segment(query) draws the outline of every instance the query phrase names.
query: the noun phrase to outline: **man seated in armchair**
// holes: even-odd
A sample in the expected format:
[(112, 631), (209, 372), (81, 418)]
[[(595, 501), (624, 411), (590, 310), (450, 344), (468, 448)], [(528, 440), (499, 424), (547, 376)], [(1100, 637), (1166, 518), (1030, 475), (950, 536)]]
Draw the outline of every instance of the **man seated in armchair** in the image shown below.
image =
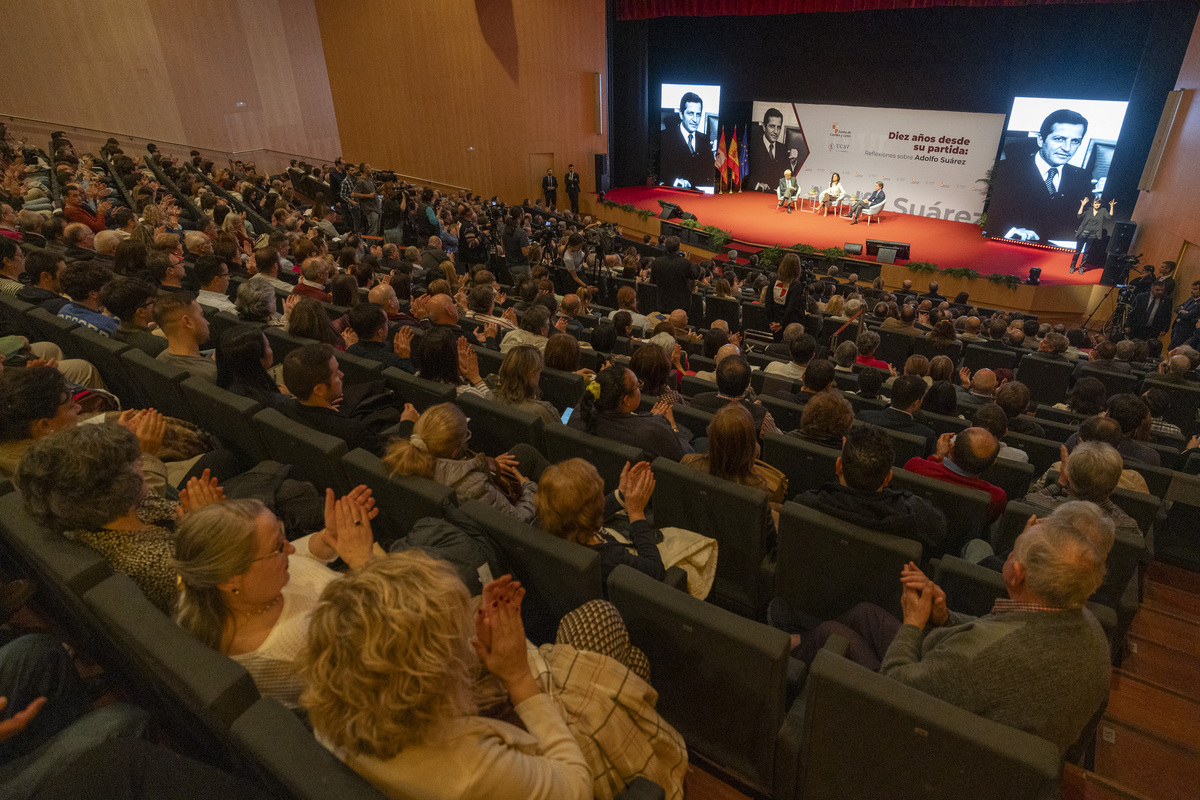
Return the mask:
[(791, 170), (785, 170), (784, 174), (779, 183), (777, 190), (778, 203), (777, 208), (786, 205), (788, 214), (790, 214), (798, 196), (799, 190), (798, 182), (793, 176)]

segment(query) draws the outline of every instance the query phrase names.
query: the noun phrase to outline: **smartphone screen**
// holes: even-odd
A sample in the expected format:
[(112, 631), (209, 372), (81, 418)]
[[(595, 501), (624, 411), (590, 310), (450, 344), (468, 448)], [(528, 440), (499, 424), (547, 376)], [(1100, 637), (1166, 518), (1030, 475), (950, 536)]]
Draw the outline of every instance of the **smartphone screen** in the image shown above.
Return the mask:
[(562, 415), (561, 420), (564, 425), (568, 423), (573, 411), (573, 407), (568, 407)]

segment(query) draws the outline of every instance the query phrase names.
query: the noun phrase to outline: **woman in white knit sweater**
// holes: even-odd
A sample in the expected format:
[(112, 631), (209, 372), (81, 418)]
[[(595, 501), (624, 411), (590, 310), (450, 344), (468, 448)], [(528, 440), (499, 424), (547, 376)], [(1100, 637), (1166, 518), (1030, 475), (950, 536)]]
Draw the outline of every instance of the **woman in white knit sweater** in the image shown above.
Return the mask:
[(309, 616), (326, 585), (343, 576), (325, 565), (339, 557), (354, 570), (362, 567), (374, 556), (370, 519), (376, 512), (369, 488), (361, 486), (337, 501), (329, 489), (326, 500), (326, 529), (289, 543), (276, 516), (257, 500), (235, 500), (209, 505), (184, 518), (178, 529), (174, 566), (180, 578), (175, 620), (198, 639), (242, 664), (252, 676), (260, 692), (292, 707), (297, 707), (303, 685), (294, 663), (306, 644)]

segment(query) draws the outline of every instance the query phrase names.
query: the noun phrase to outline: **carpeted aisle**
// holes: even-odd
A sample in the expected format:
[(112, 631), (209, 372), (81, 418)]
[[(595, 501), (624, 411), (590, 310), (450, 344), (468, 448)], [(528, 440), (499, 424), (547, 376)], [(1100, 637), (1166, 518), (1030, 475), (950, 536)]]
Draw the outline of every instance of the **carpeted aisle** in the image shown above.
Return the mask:
[(970, 267), (984, 275), (999, 273), (1026, 277), (1031, 266), (1041, 267), (1043, 284), (1097, 284), (1102, 270), (1095, 269), (1082, 276), (1068, 273), (1070, 253), (982, 238), (978, 225), (903, 214), (885, 209), (879, 220), (868, 225), (862, 218), (858, 225), (851, 225), (849, 219), (821, 216), (805, 211), (788, 213), (777, 209), (774, 195), (752, 192), (716, 195), (701, 195), (662, 188), (642, 187), (625, 187), (611, 190), (604, 196), (613, 202), (659, 211), (658, 199), (667, 200), (696, 215), (701, 224), (714, 225), (732, 232), (734, 238), (759, 245), (804, 243), (819, 248), (843, 245), (848, 242), (864, 243), (867, 238), (910, 243), (912, 260), (933, 262), (943, 268)]

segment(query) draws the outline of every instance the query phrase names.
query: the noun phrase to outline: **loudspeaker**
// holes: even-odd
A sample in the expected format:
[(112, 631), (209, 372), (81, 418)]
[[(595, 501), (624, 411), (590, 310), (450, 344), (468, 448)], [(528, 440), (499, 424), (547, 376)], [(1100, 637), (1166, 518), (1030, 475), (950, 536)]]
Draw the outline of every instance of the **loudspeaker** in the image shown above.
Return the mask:
[(843, 248), (847, 253), (849, 255), (861, 255), (863, 251), (863, 245), (859, 243), (845, 243)]
[(1137, 229), (1137, 223), (1130, 221), (1116, 221), (1113, 225), (1113, 232), (1108, 245), (1108, 253), (1124, 255), (1128, 252)]
[(893, 264), (897, 256), (897, 249), (894, 247), (880, 247), (877, 252), (877, 262)]
[(595, 162), (596, 193), (603, 193), (609, 191), (609, 180), (606, 154), (601, 153), (594, 156)]
[(686, 221), (687, 220), (697, 220), (697, 216), (690, 212), (682, 211), (682, 219)]
[(658, 202), (661, 208), (660, 219), (666, 219), (668, 220), (683, 216), (683, 211), (678, 205), (667, 201), (659, 200)]

